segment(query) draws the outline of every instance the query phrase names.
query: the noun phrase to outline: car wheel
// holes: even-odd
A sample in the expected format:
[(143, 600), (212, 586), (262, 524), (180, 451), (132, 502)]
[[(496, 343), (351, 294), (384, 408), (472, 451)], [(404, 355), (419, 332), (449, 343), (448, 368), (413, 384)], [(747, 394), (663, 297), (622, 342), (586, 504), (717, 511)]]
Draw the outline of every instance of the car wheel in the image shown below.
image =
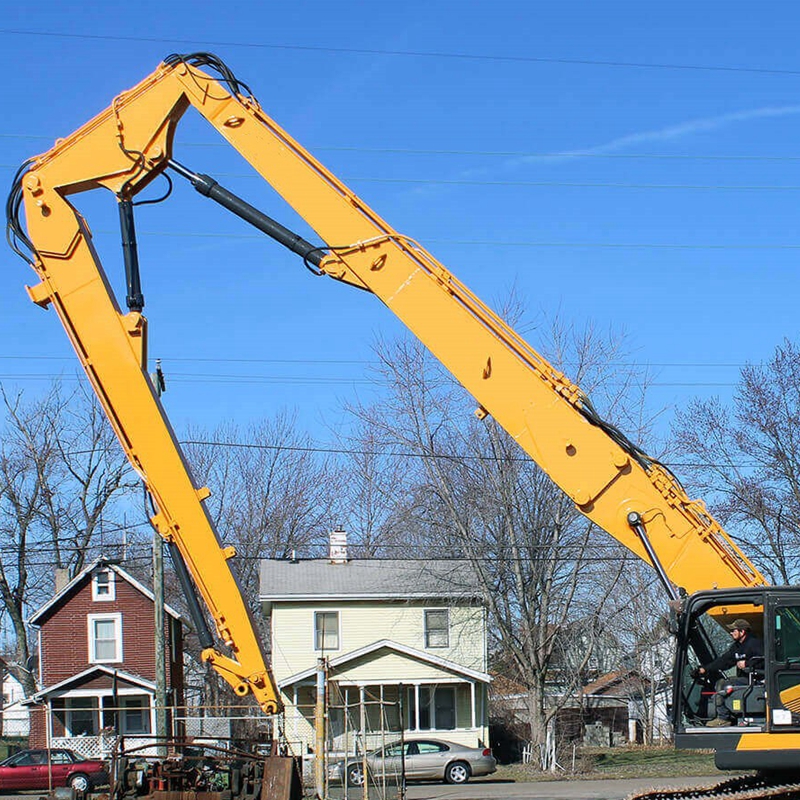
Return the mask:
[(348, 786), (355, 787), (363, 786), (365, 781), (363, 767), (361, 764), (352, 764), (347, 766), (347, 782)]
[(446, 767), (445, 774), (445, 782), (449, 784), (462, 784), (468, 782), (470, 775), (470, 770), (468, 765), (463, 762), (453, 762)]
[(68, 785), (74, 790), (78, 792), (86, 792), (90, 786), (90, 782), (88, 776), (82, 773), (75, 773), (68, 779)]

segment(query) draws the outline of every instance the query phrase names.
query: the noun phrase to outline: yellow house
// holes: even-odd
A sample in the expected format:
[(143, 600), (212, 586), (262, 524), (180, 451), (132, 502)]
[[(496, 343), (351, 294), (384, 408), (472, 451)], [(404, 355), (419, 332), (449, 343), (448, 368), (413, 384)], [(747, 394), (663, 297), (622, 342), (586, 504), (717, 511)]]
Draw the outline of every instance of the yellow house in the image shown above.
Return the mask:
[(311, 750), (315, 741), (313, 723), (317, 685), (325, 685), (328, 702), (328, 744), (346, 749), (356, 734), (370, 747), (381, 743), (388, 734), (396, 738), (400, 725), (408, 736), (429, 735), (472, 746), (488, 745), (488, 694), (486, 609), (468, 562), (459, 560), (444, 561), (315, 559), (311, 560), (262, 560), (259, 597), (270, 624), (272, 668), (286, 708), (285, 734), (288, 740)]

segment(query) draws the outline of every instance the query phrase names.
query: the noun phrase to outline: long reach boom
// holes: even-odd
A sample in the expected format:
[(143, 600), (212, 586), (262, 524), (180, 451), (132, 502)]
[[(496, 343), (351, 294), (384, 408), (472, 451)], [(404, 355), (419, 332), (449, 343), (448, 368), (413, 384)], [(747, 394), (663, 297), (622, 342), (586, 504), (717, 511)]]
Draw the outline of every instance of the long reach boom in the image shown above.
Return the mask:
[[(542, 357), (419, 244), (392, 228), (266, 115), (249, 89), (214, 55), (172, 55), (136, 87), (116, 97), (110, 107), (45, 153), (23, 165), (16, 178), (7, 209), (10, 242), (35, 270), (41, 282), (27, 291), (35, 304), (54, 307), (133, 467), (141, 477), (154, 503), (152, 523), (182, 558), (213, 619), (224, 652), (207, 637), (203, 656), (242, 696), (252, 692), (265, 711), (276, 712), (282, 706), (240, 590), (228, 564), (234, 548), (223, 547), (203, 503), (210, 491), (194, 482), (147, 371), (147, 334), (136, 254), (132, 199), (168, 168), (189, 179), (197, 189), (300, 254), (310, 269), (375, 294), (441, 361), (477, 401), (479, 417), (491, 415), (550, 476), (587, 517), (657, 569), (671, 596), (707, 588), (758, 586), (766, 582), (699, 501), (691, 500), (668, 468), (646, 454), (599, 417), (582, 391)], [(209, 179), (173, 161), (173, 138), (179, 121), (190, 106), (197, 110), (314, 229), (325, 245), (315, 247)], [(98, 188), (110, 190), (119, 202), (128, 284), (127, 311), (121, 310), (94, 249), (88, 226), (70, 202), (71, 195)]]

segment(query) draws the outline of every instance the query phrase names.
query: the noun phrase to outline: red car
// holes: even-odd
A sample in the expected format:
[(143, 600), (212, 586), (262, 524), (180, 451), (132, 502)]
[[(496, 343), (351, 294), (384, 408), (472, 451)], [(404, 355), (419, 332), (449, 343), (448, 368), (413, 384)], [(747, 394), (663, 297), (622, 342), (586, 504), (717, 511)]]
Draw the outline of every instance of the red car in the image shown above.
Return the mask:
[(78, 791), (85, 791), (93, 786), (107, 783), (108, 779), (107, 767), (103, 761), (86, 759), (68, 749), (51, 749), (48, 757), (48, 749), (28, 749), (16, 753), (0, 763), (0, 790), (46, 789), (50, 787), (58, 787), (69, 786)]

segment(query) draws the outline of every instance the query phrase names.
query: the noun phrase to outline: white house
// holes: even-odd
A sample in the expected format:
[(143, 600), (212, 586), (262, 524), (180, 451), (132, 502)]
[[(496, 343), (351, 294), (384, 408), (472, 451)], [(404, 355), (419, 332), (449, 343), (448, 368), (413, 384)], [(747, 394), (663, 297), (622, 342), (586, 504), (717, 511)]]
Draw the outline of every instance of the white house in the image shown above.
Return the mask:
[(286, 707), (286, 737), (311, 750), (314, 740), (314, 709), (321, 664), (325, 665), (329, 713), (328, 744), (334, 747), (349, 747), (355, 735), (363, 735), (367, 746), (402, 728), (409, 735), (424, 733), (475, 746), (488, 743), (488, 691), (486, 610), (469, 564), (464, 561), (317, 560), (263, 560), (261, 565), (260, 588), (261, 603), (270, 623), (273, 672)]
[(6, 669), (4, 663), (0, 659), (0, 676), (2, 683), (2, 705), (0, 709), (0, 734), (7, 737), (27, 737), (30, 730), (29, 709), (21, 704), (25, 697), (21, 682)]

